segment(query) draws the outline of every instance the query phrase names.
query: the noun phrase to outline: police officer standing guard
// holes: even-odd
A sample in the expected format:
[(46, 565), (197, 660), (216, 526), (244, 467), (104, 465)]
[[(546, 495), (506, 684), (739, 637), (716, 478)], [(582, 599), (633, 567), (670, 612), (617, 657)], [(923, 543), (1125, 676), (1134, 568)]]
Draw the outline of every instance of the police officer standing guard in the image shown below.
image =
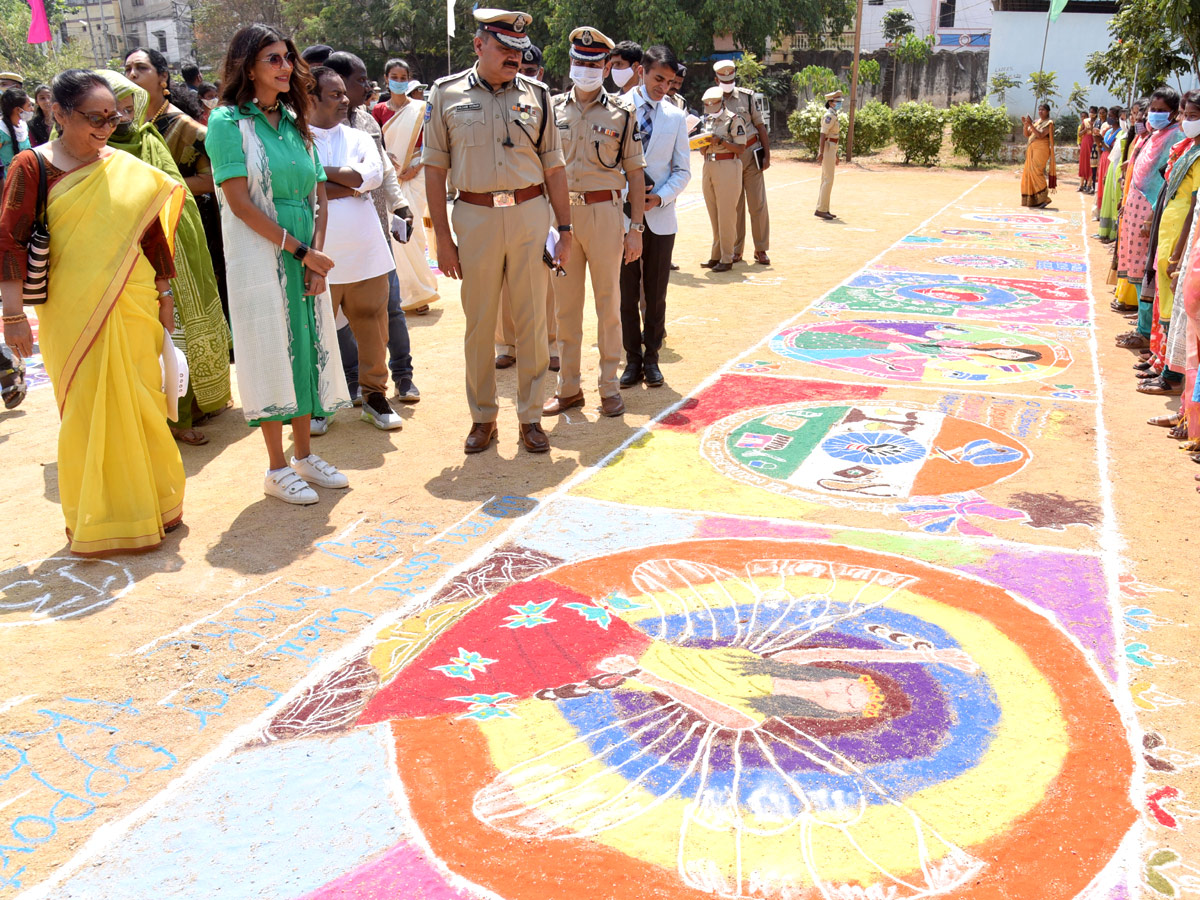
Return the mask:
[(735, 85), (736, 65), (732, 60), (719, 60), (713, 67), (717, 84), (724, 93), (724, 107), (732, 113), (741, 115), (751, 123), (755, 131), (750, 137), (742, 154), (742, 176), (743, 194), (739, 199), (737, 211), (737, 229), (733, 262), (741, 261), (746, 238), (745, 213), (749, 210), (754, 247), (754, 259), (759, 264), (770, 265), (768, 254), (770, 231), (764, 172), (770, 165), (770, 150), (769, 137), (760, 107), (752, 91)]
[(843, 96), (842, 92), (838, 90), (825, 95), (826, 109), (821, 126), (817, 161), (822, 167), (822, 175), (816, 212), (815, 216), (827, 220), (837, 218), (829, 211), (831, 194), (838, 157), (840, 128), (839, 113)]
[[(570, 33), (570, 75), (574, 88), (553, 98), (554, 114), (565, 152), (567, 180), (577, 243), (556, 294), (561, 367), (556, 395), (545, 403), (543, 413), (554, 416), (585, 403), (581, 385), (581, 359), (585, 297), (585, 270), (590, 270), (598, 323), (600, 414), (612, 417), (624, 413), (618, 377), (622, 348), (619, 283), (622, 260), (629, 263), (641, 257), (645, 195), (644, 162), (632, 105), (603, 90), (607, 57), (614, 43), (596, 28), (580, 27)], [(620, 195), (627, 185), (631, 211), (631, 226), (627, 234), (624, 229)]]
[(550, 445), (541, 426), (543, 387), (549, 361), (542, 257), (554, 211), (560, 234), (554, 260), (561, 266), (569, 262), (572, 243), (570, 210), (563, 157), (546, 87), (519, 74), (522, 51), (531, 45), (526, 29), (532, 19), (527, 13), (480, 8), (473, 12), (479, 26), (473, 42), (477, 62), (471, 69), (437, 80), (427, 107), (423, 161), (430, 198), (445, 197), (448, 171), (459, 193), (453, 209), (453, 227), (464, 252), (455, 244), (444, 204), (435, 202), (429, 207), (437, 239), (439, 269), (450, 278), (462, 279), (461, 295), (466, 321), (465, 348), (467, 398), (473, 423), (464, 446), (465, 453), (480, 453), (496, 439), (498, 410), (493, 345), (502, 282), (508, 284), (516, 333), (518, 388), (517, 407), (522, 444), (531, 452), (546, 452)]
[(708, 89), (703, 96), (704, 110), (704, 129), (710, 140), (704, 149), (703, 192), (713, 234), (709, 260), (700, 266), (719, 273), (730, 271), (736, 239), (737, 209), (738, 201), (742, 194), (742, 157), (750, 128), (748, 121), (739, 113), (732, 113), (723, 106), (723, 94), (720, 88), (715, 86)]

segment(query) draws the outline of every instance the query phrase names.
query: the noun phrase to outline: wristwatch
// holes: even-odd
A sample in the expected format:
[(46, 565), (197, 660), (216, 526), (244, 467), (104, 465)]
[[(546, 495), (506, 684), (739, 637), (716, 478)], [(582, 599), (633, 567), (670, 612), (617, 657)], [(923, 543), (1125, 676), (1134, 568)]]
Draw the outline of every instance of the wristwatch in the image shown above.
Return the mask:
[(629, 229), (632, 232), (636, 232), (641, 233), (645, 231), (645, 225), (642, 223), (631, 223)]
[(572, 230), (572, 224), (567, 224), (558, 226), (558, 230), (560, 234), (566, 233), (570, 233)]
[(292, 254), (296, 260), (302, 262), (310, 249), (308, 245), (302, 242), (298, 242), (298, 247)]

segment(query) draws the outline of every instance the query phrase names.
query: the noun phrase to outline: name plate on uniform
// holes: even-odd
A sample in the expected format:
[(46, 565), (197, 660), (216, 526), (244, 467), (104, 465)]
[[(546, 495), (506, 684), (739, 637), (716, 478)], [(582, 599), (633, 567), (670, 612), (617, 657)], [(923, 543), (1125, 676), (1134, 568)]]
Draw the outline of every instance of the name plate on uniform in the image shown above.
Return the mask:
[(482, 104), (479, 102), (463, 102), (452, 107), (447, 111), (453, 113), (467, 111), (478, 110), (482, 110)]

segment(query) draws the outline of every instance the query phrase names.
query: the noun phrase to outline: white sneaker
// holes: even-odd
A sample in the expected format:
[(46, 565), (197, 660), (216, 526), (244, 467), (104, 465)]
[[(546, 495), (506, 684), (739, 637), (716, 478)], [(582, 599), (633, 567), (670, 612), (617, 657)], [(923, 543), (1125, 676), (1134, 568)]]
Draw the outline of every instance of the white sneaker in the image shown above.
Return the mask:
[(264, 490), (267, 495), (280, 499), (288, 503), (298, 505), (310, 505), (319, 502), (319, 495), (290, 467), (266, 472)]
[(297, 460), (294, 456), (290, 461), (291, 468), (306, 482), (327, 488), (347, 488), (349, 484), (348, 478), (335, 467), (314, 454), (311, 454), (303, 460)]
[(310, 418), (310, 435), (315, 436), (324, 435), (328, 430), (332, 420), (332, 416), (328, 417), (318, 417), (314, 416)]
[(366, 396), (360, 414), (363, 421), (367, 421), (382, 430), (397, 430), (403, 428), (403, 419), (394, 412), (383, 393), (373, 392)]

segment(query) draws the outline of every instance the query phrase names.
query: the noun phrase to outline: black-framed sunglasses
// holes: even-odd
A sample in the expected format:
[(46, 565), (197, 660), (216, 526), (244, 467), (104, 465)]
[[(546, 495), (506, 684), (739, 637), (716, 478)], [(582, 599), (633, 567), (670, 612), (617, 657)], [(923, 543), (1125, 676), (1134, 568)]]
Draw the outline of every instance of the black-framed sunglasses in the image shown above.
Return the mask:
[(107, 116), (101, 114), (87, 113), (72, 109), (72, 113), (78, 115), (83, 118), (94, 128), (98, 129), (103, 128), (114, 129), (123, 123), (131, 121), (129, 117), (123, 114), (118, 113)]
[(273, 53), (259, 59), (260, 62), (265, 62), (272, 68), (277, 70), (282, 68), (285, 61), (294, 69), (296, 61), (296, 54), (290, 51), (285, 54)]

